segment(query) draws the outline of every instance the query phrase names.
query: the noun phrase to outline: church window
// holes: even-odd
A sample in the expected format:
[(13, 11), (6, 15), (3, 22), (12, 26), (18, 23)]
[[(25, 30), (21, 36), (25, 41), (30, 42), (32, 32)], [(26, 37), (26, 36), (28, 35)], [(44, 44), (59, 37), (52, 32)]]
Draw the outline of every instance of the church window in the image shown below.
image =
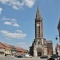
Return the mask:
[(40, 26), (38, 26), (37, 29), (37, 37), (40, 37)]

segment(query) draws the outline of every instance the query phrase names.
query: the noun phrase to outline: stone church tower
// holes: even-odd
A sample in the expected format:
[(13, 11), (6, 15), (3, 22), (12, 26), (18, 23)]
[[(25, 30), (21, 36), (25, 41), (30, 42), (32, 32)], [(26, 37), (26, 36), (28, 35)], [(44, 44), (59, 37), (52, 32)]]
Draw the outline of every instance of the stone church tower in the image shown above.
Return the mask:
[[(38, 7), (37, 9), (35, 21), (35, 38), (33, 42), (31, 47), (30, 48), (30, 54), (35, 57), (42, 56), (43, 55), (47, 55), (48, 54), (47, 51), (48, 50), (50, 49), (47, 49), (47, 42), (45, 38), (43, 36), (43, 21)], [(51, 47), (50, 50), (52, 47), (52, 41), (49, 41), (49, 43)]]

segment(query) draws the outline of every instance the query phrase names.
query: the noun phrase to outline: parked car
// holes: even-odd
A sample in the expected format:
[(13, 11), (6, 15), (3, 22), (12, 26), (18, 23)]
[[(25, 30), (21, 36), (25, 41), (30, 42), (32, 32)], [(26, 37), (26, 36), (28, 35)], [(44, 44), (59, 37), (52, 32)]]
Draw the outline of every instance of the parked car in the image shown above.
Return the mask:
[(58, 58), (59, 56), (55, 54), (50, 57), (52, 58)]
[(46, 59), (49, 60), (56, 60), (53, 58), (48, 58), (50, 59)]
[(48, 56), (44, 55), (45, 56), (41, 56), (39, 57), (43, 59), (44, 58), (48, 58)]
[(31, 58), (33, 57), (29, 54), (25, 54), (25, 58)]
[(24, 58), (24, 56), (22, 55), (15, 55), (15, 57), (20, 58)]

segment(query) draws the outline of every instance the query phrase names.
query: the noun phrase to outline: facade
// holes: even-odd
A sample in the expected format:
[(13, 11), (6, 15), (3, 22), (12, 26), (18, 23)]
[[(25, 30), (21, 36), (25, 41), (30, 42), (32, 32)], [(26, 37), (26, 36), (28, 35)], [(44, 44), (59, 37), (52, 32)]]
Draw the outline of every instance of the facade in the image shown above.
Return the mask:
[[(46, 41), (46, 40), (43, 36), (43, 21), (38, 7), (37, 9), (35, 21), (35, 38), (33, 42), (31, 47), (30, 48), (30, 54), (35, 57), (46, 55), (50, 55), (48, 56), (52, 55), (53, 49), (52, 45), (52, 41)], [(48, 47), (48, 45), (49, 45), (49, 46)]]
[(21, 48), (17, 47), (16, 48), (16, 55), (24, 55), (25, 54), (25, 50)]
[(0, 55), (4, 55), (5, 54), (5, 50), (4, 46), (0, 41)]
[(18, 55), (22, 54), (26, 54), (27, 53), (25, 49), (18, 47), (17, 47), (11, 45), (5, 44), (0, 42), (0, 56), (5, 56), (10, 55), (10, 56), (18, 54)]
[(47, 55), (51, 56), (53, 53), (52, 41), (47, 41), (46, 45), (47, 43)]
[(11, 46), (7, 44), (4, 44), (5, 52), (5, 57), (7, 55), (11, 55)]
[(11, 55), (15, 55), (17, 50), (14, 46), (11, 46)]
[(55, 47), (56, 53), (56, 54), (60, 56), (60, 45), (57, 44), (56, 49)]
[(60, 18), (59, 20), (58, 27), (57, 27), (59, 34), (59, 43), (60, 41)]
[(59, 35), (59, 44), (57, 44), (55, 50), (56, 50), (56, 54), (60, 56), (60, 18), (59, 20), (57, 28), (59, 33), (58, 37)]

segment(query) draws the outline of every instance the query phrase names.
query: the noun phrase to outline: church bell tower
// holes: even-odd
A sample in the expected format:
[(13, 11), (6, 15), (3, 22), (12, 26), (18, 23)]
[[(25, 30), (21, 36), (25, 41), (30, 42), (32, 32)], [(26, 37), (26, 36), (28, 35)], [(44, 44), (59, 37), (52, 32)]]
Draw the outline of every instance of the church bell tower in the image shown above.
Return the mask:
[[(38, 7), (37, 9), (35, 21), (35, 39), (37, 43), (37, 40), (41, 40), (43, 37), (43, 23), (42, 18), (40, 12)], [(41, 43), (43, 42), (41, 41), (40, 41)]]
[[(47, 55), (53, 55), (52, 54), (52, 49), (53, 51), (52, 46), (52, 42), (50, 41), (46, 41), (46, 40), (43, 36), (43, 21), (40, 13), (39, 6), (37, 9), (35, 20), (35, 38), (33, 42), (31, 47), (30, 48), (30, 54), (35, 57)], [(47, 52), (48, 49), (50, 52)], [(51, 54), (50, 54), (50, 53), (51, 53)]]
[(35, 57), (40, 56), (41, 56), (44, 54), (43, 51), (44, 53), (43, 48), (43, 43), (44, 45), (43, 40), (44, 40), (43, 35), (43, 23), (42, 18), (38, 7), (37, 10), (35, 20), (35, 36), (33, 49), (33, 54)]

